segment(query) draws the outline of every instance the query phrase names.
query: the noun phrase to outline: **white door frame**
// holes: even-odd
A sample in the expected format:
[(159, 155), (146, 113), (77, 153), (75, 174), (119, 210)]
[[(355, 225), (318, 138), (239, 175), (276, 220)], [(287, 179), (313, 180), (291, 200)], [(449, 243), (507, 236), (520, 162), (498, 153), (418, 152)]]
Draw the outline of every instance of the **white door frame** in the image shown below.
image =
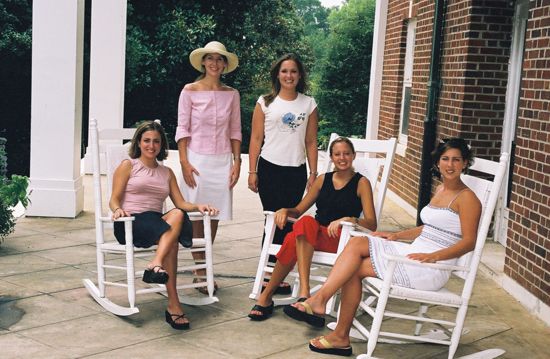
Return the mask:
[[(515, 7), (515, 11), (513, 23), (512, 38), (508, 71), (508, 80), (506, 94), (501, 152), (511, 153), (512, 149), (512, 144), (515, 140), (517, 121), (517, 114), (521, 87), (523, 60), (525, 36), (525, 32), (528, 18), (529, 4), (529, 0), (518, 0)], [(507, 171), (497, 207), (495, 229), (495, 240), (506, 247), (509, 213), (508, 204), (508, 190), (510, 178), (509, 169)]]

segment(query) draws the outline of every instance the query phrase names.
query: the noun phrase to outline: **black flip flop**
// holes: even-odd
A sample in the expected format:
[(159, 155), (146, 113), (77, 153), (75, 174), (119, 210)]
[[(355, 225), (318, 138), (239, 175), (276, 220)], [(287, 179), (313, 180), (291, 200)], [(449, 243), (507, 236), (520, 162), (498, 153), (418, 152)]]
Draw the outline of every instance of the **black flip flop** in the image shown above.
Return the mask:
[(300, 302), (298, 303), (304, 307), (305, 311), (302, 311), (291, 305), (285, 306), (283, 310), (286, 315), (296, 320), (305, 322), (314, 327), (319, 328), (323, 328), (325, 324), (325, 320), (324, 316), (319, 316), (321, 315), (314, 314), (311, 308), (308, 303), (304, 302)]
[[(152, 268), (148, 268), (144, 271), (142, 279), (145, 283), (147, 283), (166, 284), (167, 282), (169, 277), (167, 272), (162, 267), (162, 266), (157, 265)], [(158, 271), (154, 269), (159, 268)], [(160, 271), (163, 270), (162, 272)]]
[(319, 342), (325, 346), (322, 348), (314, 346), (310, 340), (309, 347), (310, 350), (318, 353), (342, 356), (352, 356), (352, 348), (351, 346), (340, 348), (332, 346), (332, 344), (323, 336), (318, 338)]
[(253, 311), (257, 311), (263, 314), (260, 314), (262, 315), (249, 313), (248, 316), (251, 320), (256, 321), (262, 321), (268, 319), (273, 313), (274, 305), (273, 301), (269, 306), (261, 306), (257, 304), (250, 310)]

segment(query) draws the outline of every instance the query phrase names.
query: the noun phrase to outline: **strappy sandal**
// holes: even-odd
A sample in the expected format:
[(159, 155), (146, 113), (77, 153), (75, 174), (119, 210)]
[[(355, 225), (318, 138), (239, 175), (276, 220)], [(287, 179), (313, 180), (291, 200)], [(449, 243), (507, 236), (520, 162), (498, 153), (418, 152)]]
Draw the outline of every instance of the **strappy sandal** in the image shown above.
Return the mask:
[[(291, 294), (292, 290), (292, 288), (289, 283), (285, 282), (281, 282), (276, 289), (274, 293), (276, 295), (287, 295)], [(265, 289), (269, 280), (268, 278), (264, 278), (264, 280), (262, 284), (262, 288), (261, 291), (262, 293)]]
[(269, 318), (273, 313), (274, 305), (273, 301), (269, 306), (262, 306), (257, 304), (251, 309), (251, 313), (253, 311), (257, 311), (261, 313), (262, 314), (257, 314), (249, 313), (248, 316), (251, 320), (256, 321), (263, 321)]
[[(208, 292), (207, 286), (203, 286), (199, 287), (195, 287), (196, 290), (205, 295), (206, 295), (210, 294)], [(206, 279), (200, 278), (194, 278), (193, 281), (193, 283), (205, 283), (206, 281)], [(214, 290), (213, 295), (215, 295), (218, 289), (218, 286), (216, 282), (214, 280)]]
[(164, 269), (162, 266), (158, 265), (151, 268), (148, 268), (144, 271), (142, 279), (145, 283), (147, 283), (166, 284), (169, 278), (168, 274)]
[(173, 314), (169, 313), (166, 309), (165, 314), (165, 318), (167, 323), (170, 324), (173, 329), (182, 330), (186, 330), (190, 328), (190, 324), (189, 321), (188, 321), (181, 323), (176, 322), (181, 319), (187, 319), (185, 315), (186, 314)]

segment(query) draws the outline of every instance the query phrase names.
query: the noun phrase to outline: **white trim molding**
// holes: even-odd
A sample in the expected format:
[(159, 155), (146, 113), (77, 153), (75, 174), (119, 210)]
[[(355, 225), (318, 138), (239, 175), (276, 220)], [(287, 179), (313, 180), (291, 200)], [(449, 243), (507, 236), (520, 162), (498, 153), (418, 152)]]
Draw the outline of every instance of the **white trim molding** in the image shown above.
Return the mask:
[(376, 2), (373, 41), (371, 61), (369, 92), (367, 115), (366, 134), (365, 139), (377, 139), (378, 135), (379, 121), (380, 103), (382, 88), (383, 63), (384, 57), (385, 40), (388, 6), (388, 0), (377, 0)]
[(417, 214), (417, 209), (413, 206), (411, 205), (394, 192), (388, 188), (387, 191), (386, 196), (394, 202), (402, 209), (408, 214), (413, 217), (416, 218)]
[(529, 312), (537, 317), (543, 321), (546, 325), (550, 326), (550, 306), (547, 305), (528, 291), (518, 283), (507, 275), (502, 275), (502, 288), (521, 303)]

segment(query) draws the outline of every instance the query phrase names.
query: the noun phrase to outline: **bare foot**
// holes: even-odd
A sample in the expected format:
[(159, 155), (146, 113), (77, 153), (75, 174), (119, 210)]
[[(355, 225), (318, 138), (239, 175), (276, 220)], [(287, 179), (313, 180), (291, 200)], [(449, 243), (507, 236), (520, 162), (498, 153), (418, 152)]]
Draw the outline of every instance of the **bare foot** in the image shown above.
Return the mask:
[(313, 314), (315, 314), (319, 316), (324, 316), (325, 310), (325, 306), (315, 302), (315, 301), (312, 296), (304, 301), (299, 301), (291, 305), (297, 309), (303, 312), (307, 312), (303, 304), (304, 302), (308, 304), (311, 308), (313, 312)]
[(349, 337), (341, 337), (337, 335), (334, 332), (330, 332), (329, 334), (311, 339), (310, 342), (312, 345), (318, 348), (323, 348), (323, 344), (321, 342), (320, 344), (320, 339), (324, 337), (328, 342), (336, 348), (345, 348), (350, 346), (350, 342)]

